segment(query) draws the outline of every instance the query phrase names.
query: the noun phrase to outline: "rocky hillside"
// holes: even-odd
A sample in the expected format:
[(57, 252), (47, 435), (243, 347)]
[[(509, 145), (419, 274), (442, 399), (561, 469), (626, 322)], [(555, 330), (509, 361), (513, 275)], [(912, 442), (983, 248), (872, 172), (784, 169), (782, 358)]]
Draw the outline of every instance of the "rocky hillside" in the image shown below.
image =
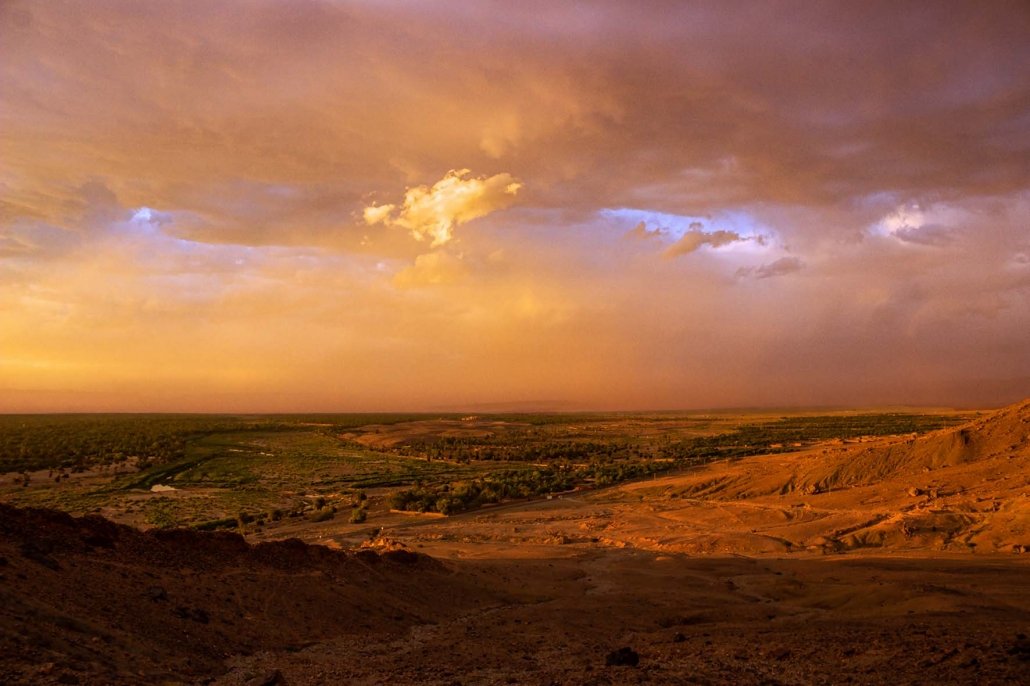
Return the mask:
[(605, 531), (609, 540), (639, 545), (658, 540), (662, 549), (686, 552), (791, 553), (806, 551), (838, 552), (857, 549), (922, 551), (1030, 553), (1030, 402), (1022, 402), (961, 426), (918, 437), (898, 437), (849, 445), (829, 445), (798, 453), (765, 456), (714, 465), (680, 476), (627, 486), (599, 498), (640, 499), (656, 511), (657, 518), (640, 512), (614, 516)]
[(295, 650), (327, 636), (389, 635), (425, 622), (440, 620), (482, 602), (486, 594), (430, 558), (404, 550), (340, 552), (291, 540), (250, 546), (237, 534), (176, 530), (143, 532), (96, 517), (75, 518), (50, 510), (21, 510), (0, 504), (0, 683), (153, 683), (193, 679), (221, 671), (225, 656), (264, 650)]

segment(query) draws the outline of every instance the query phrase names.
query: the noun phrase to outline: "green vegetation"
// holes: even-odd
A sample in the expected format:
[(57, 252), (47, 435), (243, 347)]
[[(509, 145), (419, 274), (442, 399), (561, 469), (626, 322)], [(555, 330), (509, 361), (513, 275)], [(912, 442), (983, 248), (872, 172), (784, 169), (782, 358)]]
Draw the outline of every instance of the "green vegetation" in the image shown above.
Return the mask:
[(773, 422), (744, 424), (733, 431), (713, 436), (701, 436), (674, 443), (663, 448), (664, 456), (677, 459), (702, 460), (743, 457), (761, 454), (795, 451), (829, 440), (845, 441), (865, 437), (923, 433), (955, 425), (970, 418), (964, 415), (888, 414), (829, 415), (783, 417)]
[[(880, 414), (796, 416), (742, 424), (730, 431), (670, 441), (668, 434), (637, 436), (625, 432), (605, 442), (594, 437), (595, 431), (580, 429), (580, 437), (558, 438), (532, 430), (520, 433), (516, 441), (512, 435), (483, 438), (446, 437), (413, 441), (395, 450), (402, 454), (422, 454), (436, 459), (477, 460), (542, 463), (545, 468), (519, 472), (497, 471), (471, 481), (424, 485), (394, 493), (390, 503), (395, 509), (450, 514), (509, 499), (556, 493), (576, 488), (604, 486), (715, 460), (797, 450), (828, 440), (849, 440), (865, 437), (917, 433), (939, 429), (967, 420), (969, 416), (884, 413)], [(590, 428), (600, 422), (612, 424), (612, 416), (599, 419), (579, 414), (578, 421)], [(631, 421), (642, 423), (667, 421), (666, 416), (648, 417), (626, 415)]]
[(14, 504), (52, 507), (76, 513), (103, 512), (143, 525), (247, 529), (306, 521), (325, 522), (344, 511), (350, 524), (361, 524), (386, 508), (452, 514), (503, 501), (605, 486), (720, 459), (801, 449), (821, 441), (848, 441), (867, 436), (918, 433), (949, 426), (970, 417), (952, 414), (886, 414), (763, 415), (650, 413), (646, 414), (505, 415), (474, 417), (451, 415), (291, 415), (274, 416), (117, 415), (0, 416), (0, 477), (0, 498)]
[(334, 508), (330, 507), (322, 507), (311, 512), (307, 517), (308, 520), (314, 522), (323, 522), (334, 518), (336, 513)]
[(396, 414), (313, 415), (185, 415), (69, 414), (65, 415), (0, 415), (0, 473), (62, 468), (81, 471), (88, 468), (121, 463), (131, 459), (140, 461), (143, 467), (184, 459), (189, 444), (198, 439), (214, 434), (227, 433), (285, 431), (310, 431), (315, 428), (331, 434), (370, 424), (389, 424), (422, 418), (426, 415)]
[(584, 466), (575, 466), (567, 463), (541, 469), (495, 471), (474, 480), (418, 486), (412, 489), (398, 491), (390, 499), (391, 506), (399, 510), (452, 514), (503, 501), (565, 492), (586, 486), (605, 486), (628, 480), (641, 478), (682, 466), (683, 464), (665, 461), (647, 460), (640, 461), (605, 462), (597, 461)]
[(80, 471), (87, 468), (120, 463), (132, 459), (146, 465), (180, 459), (192, 438), (216, 432), (289, 429), (288, 425), (275, 420), (181, 415), (18, 415), (0, 417), (0, 471), (27, 471), (52, 468), (62, 468)]

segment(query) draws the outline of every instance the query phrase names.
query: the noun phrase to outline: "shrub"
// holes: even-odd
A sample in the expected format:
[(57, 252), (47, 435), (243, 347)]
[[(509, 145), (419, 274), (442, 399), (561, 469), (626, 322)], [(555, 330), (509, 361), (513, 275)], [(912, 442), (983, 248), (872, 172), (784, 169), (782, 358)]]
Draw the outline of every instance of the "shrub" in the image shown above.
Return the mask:
[(330, 508), (324, 508), (315, 510), (308, 514), (307, 517), (311, 522), (321, 522), (330, 520), (334, 518), (335, 512)]
[(238, 520), (233, 517), (226, 517), (228, 518), (217, 519), (204, 522), (194, 525), (194, 528), (201, 530), (212, 530), (224, 528), (231, 528), (238, 525)]

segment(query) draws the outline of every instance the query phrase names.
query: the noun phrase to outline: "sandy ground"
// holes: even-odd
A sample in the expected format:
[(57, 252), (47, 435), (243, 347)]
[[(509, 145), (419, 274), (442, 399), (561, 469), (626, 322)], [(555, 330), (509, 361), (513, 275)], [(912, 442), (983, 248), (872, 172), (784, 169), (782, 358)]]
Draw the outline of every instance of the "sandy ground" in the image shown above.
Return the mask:
[[(1030, 566), (1003, 560), (860, 559), (758, 560), (732, 557), (698, 559), (633, 551), (602, 551), (573, 557), (463, 562), (453, 568), (521, 594), (517, 601), (479, 608), (452, 619), (415, 627), (393, 641), (335, 639), (293, 654), (261, 653), (231, 661), (232, 669), (217, 684), (248, 684), (257, 675), (280, 671), (286, 683), (417, 684), (803, 684), (862, 683), (961, 684), (1024, 683), (1029, 663), (1024, 639), (1030, 613)], [(638, 666), (606, 666), (606, 655), (622, 647), (629, 647), (640, 657)]]

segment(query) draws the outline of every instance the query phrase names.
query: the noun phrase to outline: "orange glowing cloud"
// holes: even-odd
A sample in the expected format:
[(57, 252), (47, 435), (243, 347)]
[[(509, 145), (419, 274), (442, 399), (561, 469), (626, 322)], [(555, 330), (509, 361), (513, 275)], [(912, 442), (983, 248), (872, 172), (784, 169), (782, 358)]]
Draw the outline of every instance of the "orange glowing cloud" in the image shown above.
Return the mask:
[(407, 229), (417, 241), (431, 240), (430, 246), (434, 248), (451, 241), (454, 227), (511, 205), (522, 184), (504, 172), (487, 178), (468, 178), (469, 170), (452, 170), (431, 187), (419, 186), (408, 189), (399, 208), (392, 204), (367, 206), (363, 212), (364, 221), (370, 225), (381, 224)]
[(515, 402), (566, 408), (661, 408), (693, 406), (912, 403), (997, 404), (1030, 394), (1030, 200), (1029, 7), (1020, 2), (921, 4), (828, 2), (804, 7), (758, 4), (745, 14), (715, 5), (663, 2), (642, 13), (636, 3), (362, 2), (347, 0), (140, 3), (132, 0), (7, 0), (0, 10), (0, 410), (309, 410), (438, 409)]

